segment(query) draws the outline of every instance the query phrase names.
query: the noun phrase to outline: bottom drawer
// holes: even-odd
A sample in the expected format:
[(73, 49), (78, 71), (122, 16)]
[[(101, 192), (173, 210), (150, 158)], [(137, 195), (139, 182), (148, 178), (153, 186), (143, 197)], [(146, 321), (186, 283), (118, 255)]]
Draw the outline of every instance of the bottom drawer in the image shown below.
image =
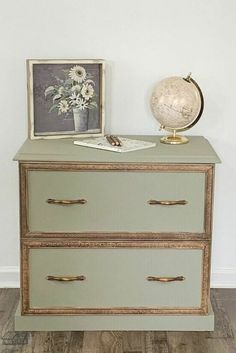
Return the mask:
[(125, 314), (175, 314), (203, 314), (207, 313), (209, 288), (209, 247), (208, 242), (191, 241), (185, 242), (176, 241), (142, 242), (131, 243), (117, 242), (56, 241), (27, 241), (23, 243), (22, 274), (22, 314), (31, 314)]

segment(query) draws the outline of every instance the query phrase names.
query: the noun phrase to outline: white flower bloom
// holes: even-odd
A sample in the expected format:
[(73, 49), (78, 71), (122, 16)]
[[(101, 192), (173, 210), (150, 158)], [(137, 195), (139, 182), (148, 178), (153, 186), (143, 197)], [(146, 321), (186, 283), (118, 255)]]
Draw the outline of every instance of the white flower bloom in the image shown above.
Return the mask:
[(78, 65), (74, 66), (74, 67), (70, 69), (69, 76), (71, 79), (79, 83), (83, 82), (85, 80), (86, 76), (86, 70), (82, 67)]
[(88, 104), (84, 99), (80, 98), (78, 98), (77, 101), (77, 108), (81, 110), (83, 110), (87, 108), (88, 108)]
[(79, 92), (81, 90), (81, 86), (78, 84), (77, 84), (73, 86), (72, 85), (71, 90), (73, 92)]
[(58, 105), (59, 113), (59, 114), (68, 112), (69, 108), (69, 106), (66, 100), (61, 100)]
[(71, 105), (74, 106), (78, 103), (77, 102), (78, 98), (76, 93), (74, 91), (70, 97), (69, 97)]
[(60, 88), (59, 86), (58, 92), (61, 96), (63, 94), (65, 90), (63, 86), (61, 86)]
[(94, 92), (94, 89), (92, 85), (90, 84), (85, 84), (87, 85), (83, 85), (81, 92), (82, 96), (86, 99), (84, 100), (88, 100), (93, 96)]

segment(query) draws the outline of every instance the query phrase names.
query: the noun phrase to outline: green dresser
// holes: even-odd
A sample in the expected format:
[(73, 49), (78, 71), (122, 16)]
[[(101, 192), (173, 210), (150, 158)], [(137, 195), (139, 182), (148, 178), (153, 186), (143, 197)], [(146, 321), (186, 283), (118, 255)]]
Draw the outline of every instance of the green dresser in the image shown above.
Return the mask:
[(27, 140), (14, 159), (19, 161), (20, 180), (21, 284), (21, 303), (15, 318), (16, 330), (102, 330), (106, 329), (141, 330), (213, 330), (214, 319), (209, 300), (214, 168), (219, 159), (206, 139), (202, 137), (190, 137), (189, 144), (178, 146), (162, 145), (158, 138), (151, 136), (134, 136), (141, 139), (158, 143), (155, 148), (126, 153), (116, 153), (75, 146), (72, 139), (50, 140)]

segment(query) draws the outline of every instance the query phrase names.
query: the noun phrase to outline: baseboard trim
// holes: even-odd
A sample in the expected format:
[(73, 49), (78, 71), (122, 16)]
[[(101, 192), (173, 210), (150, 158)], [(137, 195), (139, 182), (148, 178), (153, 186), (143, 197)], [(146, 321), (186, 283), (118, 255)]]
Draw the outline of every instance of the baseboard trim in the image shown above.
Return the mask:
[(217, 268), (219, 269), (215, 269), (211, 277), (211, 287), (214, 288), (236, 288), (236, 268)]
[[(211, 287), (214, 288), (236, 288), (236, 268), (220, 268), (213, 271), (211, 278)], [(0, 266), (0, 288), (19, 288), (20, 286), (19, 271), (19, 267), (17, 266)]]
[(17, 266), (0, 266), (0, 288), (18, 288), (20, 287), (19, 272), (19, 267)]

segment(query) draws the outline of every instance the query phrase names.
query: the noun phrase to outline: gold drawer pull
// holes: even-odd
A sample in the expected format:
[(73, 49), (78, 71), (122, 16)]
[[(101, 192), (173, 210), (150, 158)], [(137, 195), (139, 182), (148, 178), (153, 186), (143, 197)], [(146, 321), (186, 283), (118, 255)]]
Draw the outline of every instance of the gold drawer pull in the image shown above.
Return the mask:
[(185, 205), (189, 202), (185, 200), (149, 200), (148, 203), (150, 205), (162, 205), (166, 206), (179, 205)]
[(82, 281), (86, 279), (87, 278), (83, 275), (75, 276), (57, 276), (49, 275), (45, 278), (48, 280), (57, 281), (62, 281), (66, 282), (73, 281)]
[(185, 277), (181, 276), (173, 277), (160, 277), (152, 276), (148, 276), (147, 279), (148, 281), (152, 281), (165, 282), (165, 283), (168, 282), (181, 281), (185, 280)]
[(67, 200), (48, 199), (47, 198), (47, 203), (52, 204), (60, 205), (65, 206), (77, 204), (83, 204), (87, 203), (87, 200), (83, 199)]

